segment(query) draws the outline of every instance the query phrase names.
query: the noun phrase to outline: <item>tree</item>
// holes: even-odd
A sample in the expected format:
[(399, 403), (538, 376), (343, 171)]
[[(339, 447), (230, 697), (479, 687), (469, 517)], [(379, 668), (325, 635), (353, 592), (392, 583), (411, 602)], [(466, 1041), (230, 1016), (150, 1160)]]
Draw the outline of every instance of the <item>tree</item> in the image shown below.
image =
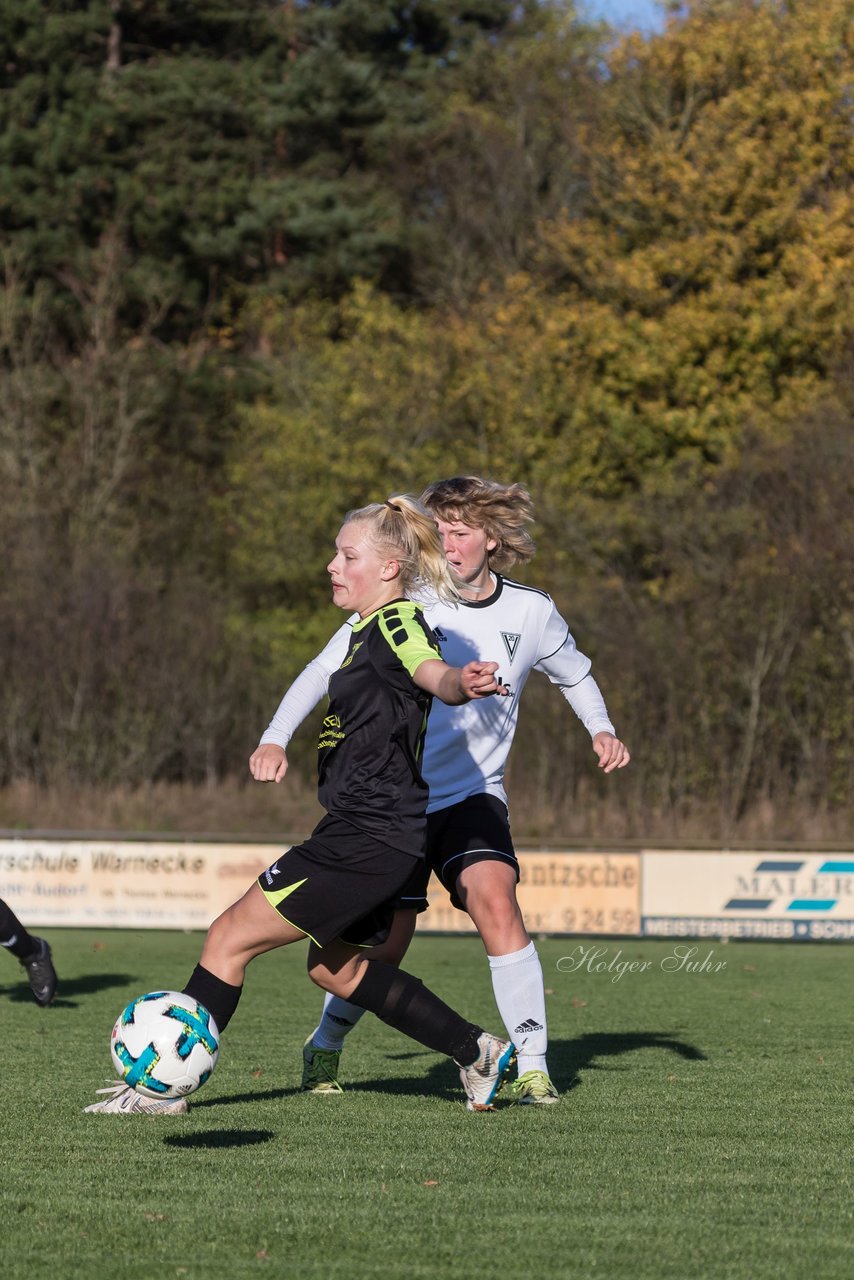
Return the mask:
[(483, 32), (492, 35), (518, 24), (522, 9), (506, 0), (477, 0), (463, 9), (451, 0), (431, 0), (415, 5), (359, 0), (291, 4), (254, 0), (230, 8), (212, 0), (173, 5), (161, 0), (100, 0), (53, 6), (47, 16), (34, 0), (11, 0), (0, 20), (6, 51), (0, 131), (0, 227), (24, 276), (51, 280), (67, 303), (60, 284), (69, 267), (80, 272), (105, 235), (120, 236), (129, 251), (123, 319), (133, 327), (139, 301), (159, 292), (165, 303), (161, 336), (186, 336), (215, 313), (230, 290), (259, 286), (296, 295), (309, 291), (338, 293), (355, 275), (381, 279), (405, 291), (410, 250), (401, 201), (385, 176), (398, 137), (418, 130), (428, 109), (425, 93), (432, 76), (453, 75)]
[(88, 263), (87, 275), (68, 277), (80, 310), (79, 339), (72, 351), (59, 340), (42, 287), (29, 288), (9, 272), (0, 295), (0, 357), (6, 374), (0, 383), (0, 635), (0, 783), (16, 778), (117, 783), (169, 775), (205, 777), (220, 770), (227, 748), (218, 729), (240, 717), (242, 702), (232, 697), (242, 661), (229, 650), (225, 619), (228, 602), (216, 576), (218, 537), (211, 533), (210, 491), (215, 432), (199, 433), (199, 407), (218, 390), (224, 420), (229, 415), (220, 382), (180, 351), (166, 349), (152, 337), (157, 307), (132, 336), (125, 333), (119, 319), (124, 261), (120, 244), (106, 241)]
[(421, 130), (404, 140), (398, 168), (391, 175), (413, 228), (413, 268), (418, 295), (433, 304), (464, 308), (476, 299), (479, 291), (533, 265), (538, 241), (538, 225), (565, 209), (577, 213), (580, 195), (578, 131), (595, 101), (603, 38), (601, 29), (580, 21), (573, 5), (539, 4), (499, 39), (478, 41), (457, 73), (434, 76), (428, 89), (429, 109)]
[(229, 278), (253, 279), (265, 268), (264, 241), (269, 225), (253, 211), (253, 192), (273, 158), (272, 140), (281, 106), (280, 43), (276, 39), (277, 4), (251, 0), (231, 11), (207, 0), (174, 6), (158, 0), (102, 0), (53, 6), (49, 15), (29, 0), (15, 0), (2, 11), (6, 54), (0, 153), (0, 226), (21, 273), (50, 282), (66, 310), (65, 323), (72, 336), (77, 310), (63, 285), (66, 272), (82, 273), (105, 236), (119, 238), (129, 251), (123, 289), (122, 321), (131, 329), (139, 318), (138, 307), (156, 294), (164, 301), (161, 334), (198, 327), (206, 306), (219, 297)]
[(600, 455), (597, 482), (604, 491), (628, 482), (639, 469), (695, 449), (710, 460), (721, 459), (736, 442), (743, 423), (759, 411), (795, 410), (830, 373), (852, 321), (852, 137), (850, 103), (850, 13), (846, 1), (744, 4), (710, 0), (692, 6), (660, 36), (645, 42), (634, 36), (615, 46), (595, 121), (586, 131), (586, 208), (582, 217), (569, 210), (546, 228), (540, 275), (564, 307), (569, 341), (587, 347), (587, 370), (596, 387), (587, 424), (608, 422), (611, 445)]

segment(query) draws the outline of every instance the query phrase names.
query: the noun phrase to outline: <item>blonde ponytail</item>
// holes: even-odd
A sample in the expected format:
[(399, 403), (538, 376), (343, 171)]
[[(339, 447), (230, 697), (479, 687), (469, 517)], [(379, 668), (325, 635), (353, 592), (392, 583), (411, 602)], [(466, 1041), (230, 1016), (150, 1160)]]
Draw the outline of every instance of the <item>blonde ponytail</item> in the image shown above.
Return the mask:
[(434, 519), (421, 504), (409, 495), (394, 495), (384, 502), (371, 504), (347, 513), (343, 523), (357, 522), (365, 526), (370, 540), (380, 550), (391, 553), (399, 561), (401, 594), (411, 596), (426, 587), (440, 599), (455, 603), (461, 598), (445, 556)]

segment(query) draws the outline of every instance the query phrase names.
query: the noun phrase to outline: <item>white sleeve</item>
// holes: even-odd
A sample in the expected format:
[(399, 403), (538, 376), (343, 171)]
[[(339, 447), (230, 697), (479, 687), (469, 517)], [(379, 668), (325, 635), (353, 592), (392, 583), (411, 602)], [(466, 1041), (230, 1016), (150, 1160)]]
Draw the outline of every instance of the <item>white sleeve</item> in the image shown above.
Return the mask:
[(540, 641), (540, 649), (545, 655), (536, 662), (535, 667), (546, 674), (551, 681), (559, 687), (562, 694), (592, 736), (603, 731), (615, 734), (601, 691), (590, 672), (591, 660), (579, 651), (567, 624), (550, 600), (551, 610)]
[(544, 672), (552, 682), (561, 686), (574, 686), (584, 679), (591, 667), (590, 659), (578, 651), (568, 625), (558, 612), (552, 600), (548, 598), (549, 611), (538, 645), (539, 656), (534, 664), (535, 669)]
[(603, 731), (616, 735), (614, 727), (610, 720), (602, 694), (593, 676), (589, 673), (578, 684), (571, 686), (560, 685), (562, 694), (590, 734), (591, 738)]
[(310, 661), (286, 692), (273, 718), (260, 740), (259, 745), (274, 744), (286, 749), (293, 734), (305, 718), (326, 695), (330, 677), (340, 666), (346, 654), (352, 632), (352, 621), (348, 620), (333, 636), (322, 651)]

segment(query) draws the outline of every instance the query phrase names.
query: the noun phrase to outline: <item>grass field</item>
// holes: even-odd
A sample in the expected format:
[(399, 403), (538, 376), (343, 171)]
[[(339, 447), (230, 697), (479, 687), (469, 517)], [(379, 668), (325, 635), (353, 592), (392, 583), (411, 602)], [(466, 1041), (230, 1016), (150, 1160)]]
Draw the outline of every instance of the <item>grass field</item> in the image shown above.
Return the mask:
[[(345, 1097), (299, 1095), (301, 1043), (316, 1021), (320, 998), (304, 975), (301, 947), (255, 961), (215, 1074), (183, 1118), (83, 1116), (82, 1109), (109, 1073), (108, 1032), (126, 1000), (144, 989), (182, 986), (199, 954), (199, 934), (54, 930), (49, 935), (63, 986), (52, 1008), (37, 1009), (8, 957), (0, 969), (0, 1123), (4, 1163), (0, 1183), (0, 1274), (4, 1279), (291, 1276), (311, 1280), (525, 1276), (666, 1278), (848, 1277), (853, 1274), (851, 1160), (851, 994), (854, 989), (854, 948), (829, 944), (701, 943), (693, 961), (710, 960), (704, 972), (675, 966), (672, 943), (551, 939), (539, 943), (548, 992), (552, 1073), (564, 1096), (555, 1108), (518, 1108), (505, 1103), (492, 1116), (466, 1113), (453, 1065), (366, 1018), (345, 1054)], [(418, 938), (407, 965), (468, 1016), (500, 1031), (480, 943), (468, 938)], [(621, 961), (647, 964), (615, 979)]]

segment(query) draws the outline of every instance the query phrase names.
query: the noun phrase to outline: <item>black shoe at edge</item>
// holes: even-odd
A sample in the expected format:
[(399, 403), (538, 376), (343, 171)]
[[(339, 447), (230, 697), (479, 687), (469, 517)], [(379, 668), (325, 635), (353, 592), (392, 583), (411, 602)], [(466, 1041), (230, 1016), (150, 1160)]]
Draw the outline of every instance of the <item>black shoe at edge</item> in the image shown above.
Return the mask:
[(38, 948), (32, 956), (20, 962), (25, 970), (31, 991), (36, 1002), (41, 1006), (46, 1006), (53, 1000), (57, 987), (57, 976), (52, 960), (50, 947), (44, 939), (37, 938)]

